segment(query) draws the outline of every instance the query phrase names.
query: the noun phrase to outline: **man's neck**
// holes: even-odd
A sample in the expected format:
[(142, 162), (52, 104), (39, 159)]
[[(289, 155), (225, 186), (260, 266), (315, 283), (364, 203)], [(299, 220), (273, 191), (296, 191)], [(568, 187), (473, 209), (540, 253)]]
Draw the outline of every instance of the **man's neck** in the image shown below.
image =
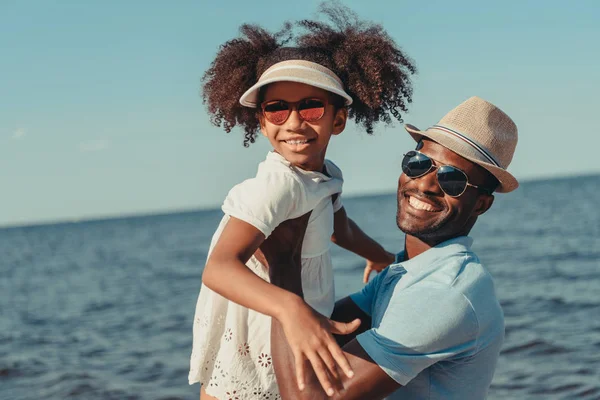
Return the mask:
[(448, 236), (439, 236), (435, 238), (420, 238), (407, 234), (405, 237), (405, 248), (404, 259), (408, 260), (415, 257), (445, 241), (462, 236), (468, 236), (477, 218), (473, 218), (460, 230)]
[(425, 242), (418, 238), (407, 234), (405, 237), (405, 250), (404, 259), (407, 260), (411, 259), (421, 254), (426, 251), (435, 246)]
[[(405, 248), (404, 260), (408, 260), (413, 258), (419, 255), (445, 241), (451, 239), (451, 237), (441, 238), (429, 240), (422, 239), (406, 234), (405, 239)], [(463, 236), (461, 235), (457, 235), (454, 237)]]

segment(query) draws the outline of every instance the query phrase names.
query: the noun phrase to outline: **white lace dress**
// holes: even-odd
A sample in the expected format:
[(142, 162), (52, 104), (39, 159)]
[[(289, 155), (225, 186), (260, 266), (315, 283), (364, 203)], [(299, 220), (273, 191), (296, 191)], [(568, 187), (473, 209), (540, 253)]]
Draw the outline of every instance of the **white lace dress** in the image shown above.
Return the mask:
[[(292, 166), (282, 157), (276, 153), (271, 152), (260, 166), (256, 177), (239, 184), (231, 190), (223, 205), (224, 216), (212, 239), (209, 254), (231, 216), (252, 224), (267, 236), (283, 221), (301, 216), (312, 210), (302, 248), (302, 283), (305, 299), (315, 310), (330, 317), (335, 300), (332, 264), (329, 251), (331, 235), (333, 231), (333, 213), (342, 207), (341, 196), (332, 204), (331, 195), (341, 192), (343, 180), (341, 172), (331, 161), (326, 161), (327, 174), (303, 171)], [(221, 400), (238, 399), (280, 399), (273, 367), (270, 346), (271, 318), (230, 301), (202, 285), (196, 307), (189, 377), (189, 384), (200, 382), (208, 394)], [(246, 265), (261, 278), (268, 281), (268, 270), (253, 255)]]

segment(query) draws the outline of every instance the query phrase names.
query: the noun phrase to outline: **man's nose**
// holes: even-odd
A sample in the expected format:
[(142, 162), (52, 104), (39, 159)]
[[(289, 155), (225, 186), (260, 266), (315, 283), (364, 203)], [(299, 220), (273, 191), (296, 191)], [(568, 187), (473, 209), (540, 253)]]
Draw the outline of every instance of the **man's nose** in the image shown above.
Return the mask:
[(423, 176), (412, 179), (416, 181), (418, 190), (422, 193), (438, 194), (442, 193), (437, 180), (437, 169), (433, 168)]

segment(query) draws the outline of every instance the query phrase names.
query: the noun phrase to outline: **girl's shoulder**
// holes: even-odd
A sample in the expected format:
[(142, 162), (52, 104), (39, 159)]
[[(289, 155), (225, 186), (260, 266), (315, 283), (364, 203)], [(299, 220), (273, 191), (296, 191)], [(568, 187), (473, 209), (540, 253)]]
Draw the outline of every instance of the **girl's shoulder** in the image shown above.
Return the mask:
[(222, 209), (224, 213), (251, 224), (268, 237), (277, 226), (285, 220), (298, 217), (311, 210), (311, 205), (303, 184), (296, 176), (292, 169), (276, 165), (266, 168), (261, 164), (255, 177), (246, 180), (234, 186), (229, 192), (223, 203)]
[(271, 204), (295, 202), (298, 197), (303, 197), (305, 188), (302, 181), (297, 175), (293, 167), (289, 164), (280, 161), (269, 153), (266, 160), (259, 164), (257, 173), (254, 177), (247, 179), (236, 185), (230, 190), (227, 199), (231, 201), (251, 204), (255, 207), (267, 207)]
[(281, 201), (286, 198), (293, 198), (301, 194), (304, 190), (303, 182), (291, 171), (276, 169), (278, 170), (260, 171), (255, 177), (247, 179), (236, 185), (230, 191), (229, 196), (235, 193), (237, 197), (241, 196), (245, 197), (249, 196), (256, 199), (257, 202), (273, 201), (276, 202)]

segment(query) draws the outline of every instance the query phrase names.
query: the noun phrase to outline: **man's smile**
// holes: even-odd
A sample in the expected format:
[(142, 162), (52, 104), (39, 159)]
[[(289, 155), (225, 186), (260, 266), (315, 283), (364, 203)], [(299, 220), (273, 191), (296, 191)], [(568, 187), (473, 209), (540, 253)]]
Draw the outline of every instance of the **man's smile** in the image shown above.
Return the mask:
[(418, 197), (413, 194), (405, 193), (404, 195), (405, 203), (412, 209), (418, 213), (424, 212), (429, 213), (437, 213), (443, 211), (444, 208), (428, 199), (424, 197), (420, 196)]

